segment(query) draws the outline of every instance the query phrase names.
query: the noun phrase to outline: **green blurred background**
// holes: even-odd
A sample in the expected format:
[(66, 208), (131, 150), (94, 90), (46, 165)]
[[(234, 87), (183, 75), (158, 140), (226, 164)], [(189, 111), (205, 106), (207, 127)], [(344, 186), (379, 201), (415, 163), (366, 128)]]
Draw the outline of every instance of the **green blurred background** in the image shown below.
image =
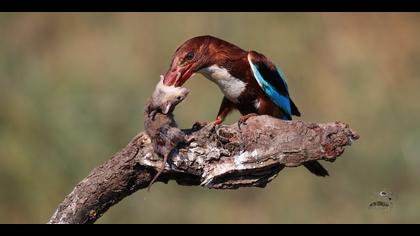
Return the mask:
[[(1, 13), (0, 18), (0, 223), (45, 223), (71, 189), (93, 169), (127, 144), (142, 128), (142, 107), (160, 77), (167, 69), (174, 51), (185, 40), (194, 36), (209, 34), (234, 43), (245, 49), (252, 49), (263, 53), (285, 71), (293, 99), (303, 113), (301, 120), (319, 122), (340, 120), (349, 123), (362, 137), (334, 163), (324, 163), (332, 175), (326, 179), (312, 176), (305, 168), (286, 168), (266, 189), (212, 190), (196, 187), (183, 187), (172, 183), (155, 185), (151, 192), (139, 191), (109, 210), (97, 223), (397, 223), (420, 223), (420, 108), (420, 14), (366, 13), (351, 14), (325, 13), (151, 13), (83, 13), (77, 14)], [(215, 118), (222, 96), (217, 86), (196, 74), (185, 86), (192, 90), (189, 98), (177, 108), (176, 116), (181, 128), (190, 127), (194, 121), (210, 121)], [(377, 193), (382, 190), (392, 191), (394, 196), (393, 207), (385, 210), (368, 209), (369, 202), (377, 199)], [(227, 123), (235, 121), (239, 116), (235, 113), (229, 117)]]

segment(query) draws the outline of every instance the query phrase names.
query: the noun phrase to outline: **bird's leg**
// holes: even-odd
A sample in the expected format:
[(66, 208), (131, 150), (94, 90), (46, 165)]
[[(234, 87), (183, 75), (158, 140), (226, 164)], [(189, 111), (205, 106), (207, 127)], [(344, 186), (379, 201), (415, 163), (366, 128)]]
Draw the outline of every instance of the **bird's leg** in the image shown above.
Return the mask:
[(225, 97), (224, 97), (221, 104), (218, 114), (217, 118), (216, 119), (212, 124), (215, 126), (219, 125), (224, 121), (228, 114), (232, 111), (234, 107), (233, 103), (232, 103)]
[(215, 126), (221, 125), (219, 124), (223, 123), (224, 119), (225, 118), (221, 117), (218, 116), (215, 121), (214, 121), (211, 123)]
[(257, 116), (259, 115), (256, 113), (248, 113), (250, 114), (243, 115), (239, 118), (238, 125), (239, 130), (241, 129), (241, 125), (246, 125), (246, 122), (250, 117)]
[(216, 120), (211, 123), (211, 127), (210, 131), (211, 133), (213, 132), (217, 132), (219, 126), (223, 121), (224, 120), (218, 117)]

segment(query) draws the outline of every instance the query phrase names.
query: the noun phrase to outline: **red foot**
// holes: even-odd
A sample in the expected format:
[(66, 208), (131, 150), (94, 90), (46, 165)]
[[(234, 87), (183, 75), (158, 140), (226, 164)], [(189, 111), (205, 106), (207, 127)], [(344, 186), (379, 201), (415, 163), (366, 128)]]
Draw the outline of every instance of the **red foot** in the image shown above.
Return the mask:
[(217, 118), (213, 123), (214, 126), (219, 125), (223, 122), (223, 119), (219, 118)]
[(258, 114), (256, 113), (249, 113), (249, 114), (241, 116), (239, 119), (239, 122), (243, 124), (247, 122), (246, 121), (250, 118), (254, 116), (258, 116)]

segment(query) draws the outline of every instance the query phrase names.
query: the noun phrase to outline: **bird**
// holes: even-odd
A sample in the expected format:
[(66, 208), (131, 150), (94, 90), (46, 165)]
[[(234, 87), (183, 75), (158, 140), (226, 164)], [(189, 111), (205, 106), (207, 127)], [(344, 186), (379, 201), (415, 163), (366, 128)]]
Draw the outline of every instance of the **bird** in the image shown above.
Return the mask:
[[(281, 70), (264, 55), (254, 50), (247, 51), (231, 43), (219, 38), (208, 35), (204, 35), (188, 39), (177, 48), (172, 58), (169, 68), (164, 76), (164, 84), (170, 86), (182, 86), (193, 74), (197, 73), (201, 74), (209, 80), (215, 83), (220, 89), (224, 95), (216, 119), (213, 123), (215, 126), (221, 124), (229, 114), (235, 109), (241, 113), (240, 122), (245, 122), (249, 117), (257, 115), (269, 115), (284, 120), (292, 120), (292, 116), (298, 116), (302, 115), (290, 96), (288, 85), (284, 75)], [(303, 164), (307, 169), (315, 175), (324, 177), (329, 175), (328, 171), (317, 161), (310, 161)]]

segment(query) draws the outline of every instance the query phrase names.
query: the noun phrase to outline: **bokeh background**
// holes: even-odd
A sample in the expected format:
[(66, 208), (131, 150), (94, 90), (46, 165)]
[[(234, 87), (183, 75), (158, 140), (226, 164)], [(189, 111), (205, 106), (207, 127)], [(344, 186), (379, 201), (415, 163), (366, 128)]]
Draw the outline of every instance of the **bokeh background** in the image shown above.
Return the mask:
[[(420, 20), (420, 14), (374, 13), (341, 14), (335, 13), (79, 13), (46, 14), (36, 13), (0, 13), (0, 223), (46, 223), (65, 196), (96, 166), (107, 160), (143, 128), (142, 112), (144, 104), (162, 73), (166, 72), (174, 51), (183, 41), (195, 36), (209, 34), (234, 43), (245, 49), (252, 49), (263, 53), (285, 71), (291, 94), (303, 114), (301, 120), (319, 122), (340, 120), (348, 123), (362, 136), (334, 163), (323, 163), (332, 175), (327, 178), (317, 178), (303, 168), (286, 168), (266, 189), (212, 190), (196, 187), (183, 187), (172, 183), (155, 185), (151, 192), (139, 191), (109, 210), (97, 223), (420, 223)], [(181, 127), (190, 127), (194, 121), (210, 121), (215, 118), (222, 96), (217, 87), (200, 75), (196, 75), (184, 85), (192, 91), (188, 99), (179, 106), (175, 113)], [(380, 210), (368, 208), (369, 203), (377, 199), (378, 191), (392, 191), (394, 199), (392, 207)], [(235, 122), (239, 114), (233, 113), (226, 122)]]

